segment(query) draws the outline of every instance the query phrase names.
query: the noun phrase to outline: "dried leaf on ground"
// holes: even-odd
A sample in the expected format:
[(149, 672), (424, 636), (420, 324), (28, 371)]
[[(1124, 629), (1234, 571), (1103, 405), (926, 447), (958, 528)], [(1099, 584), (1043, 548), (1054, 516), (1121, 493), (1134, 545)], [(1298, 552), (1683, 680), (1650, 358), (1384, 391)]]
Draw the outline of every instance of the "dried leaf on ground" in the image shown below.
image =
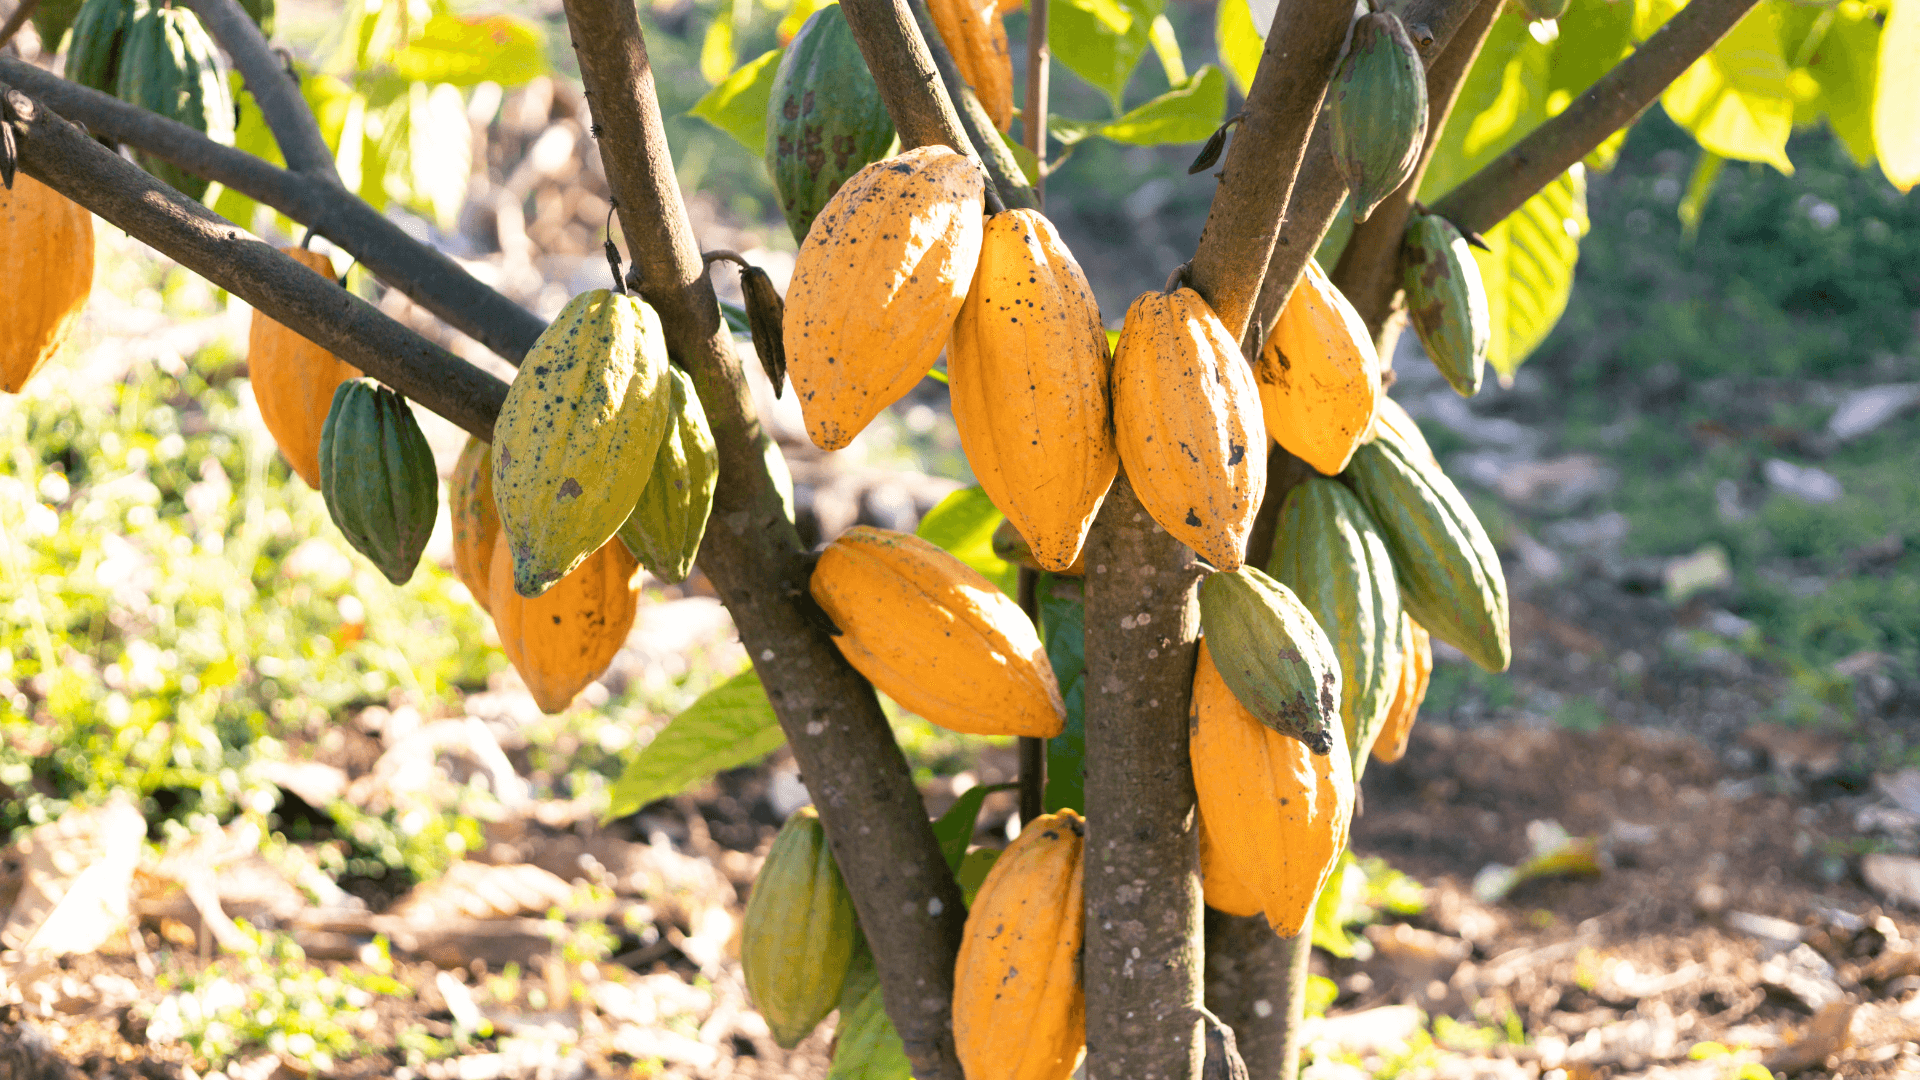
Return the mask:
[(142, 814), (127, 801), (115, 801), (99, 807), (69, 811), (60, 818), (31, 830), (14, 845), (15, 856), (24, 864), (22, 888), (4, 925), (0, 925), (0, 947), (17, 950), (26, 957), (67, 955), (94, 951), (122, 928), (128, 915), (132, 880), (147, 828)]

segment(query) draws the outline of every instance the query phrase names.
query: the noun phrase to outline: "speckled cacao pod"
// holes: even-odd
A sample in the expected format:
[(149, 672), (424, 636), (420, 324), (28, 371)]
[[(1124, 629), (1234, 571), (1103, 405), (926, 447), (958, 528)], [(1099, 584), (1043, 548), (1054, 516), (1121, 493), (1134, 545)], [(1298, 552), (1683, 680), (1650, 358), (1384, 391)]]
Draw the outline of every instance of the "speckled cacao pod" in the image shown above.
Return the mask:
[(494, 543), (489, 582), (491, 611), (502, 648), (544, 713), (562, 713), (576, 696), (604, 672), (626, 640), (637, 613), (636, 561), (621, 543), (612, 539), (536, 598), (523, 597), (514, 586), (514, 564), (503, 537)]
[(1434, 214), (1416, 214), (1406, 233), (1401, 252), (1402, 281), (1409, 318), (1429, 358), (1460, 396), (1470, 397), (1479, 391), (1491, 338), (1491, 315), (1479, 267), (1464, 237), (1452, 223)]
[(766, 162), (795, 242), (803, 242), (815, 218), (844, 183), (866, 165), (885, 157), (896, 135), (884, 103), (837, 3), (816, 11), (796, 33), (780, 60), (768, 104)]
[(1357, 311), (1311, 259), (1269, 335), (1253, 370), (1267, 431), (1283, 447), (1326, 476), (1340, 473), (1371, 427), (1381, 389), (1380, 363), (1373, 343)]
[(1327, 754), (1338, 738), (1341, 676), (1337, 655), (1315, 617), (1288, 588), (1252, 566), (1210, 574), (1200, 588), (1201, 623), (1222, 678), (1254, 717), (1281, 734), (1300, 740), (1316, 754)]

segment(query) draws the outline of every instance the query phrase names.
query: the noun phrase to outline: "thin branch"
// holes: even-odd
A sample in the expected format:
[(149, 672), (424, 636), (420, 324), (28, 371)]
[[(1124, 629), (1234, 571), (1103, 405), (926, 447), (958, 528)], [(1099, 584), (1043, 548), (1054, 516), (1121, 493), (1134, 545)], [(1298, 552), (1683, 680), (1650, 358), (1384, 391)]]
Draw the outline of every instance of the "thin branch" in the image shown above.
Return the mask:
[(952, 972), (965, 914), (959, 889), (946, 866), (911, 774), (870, 686), (847, 664), (819, 622), (807, 616), (809, 564), (773, 479), (750, 393), (714, 296), (676, 182), (642, 33), (630, 0), (566, 0), (565, 7), (607, 170), (635, 263), (628, 277), (660, 317), (671, 355), (690, 373), (719, 446), (721, 482), (698, 561), (729, 609), (799, 763), (876, 958), (889, 1016), (900, 1033), (915, 1075), (925, 1080), (962, 1080), (951, 1033)]
[(1035, 198), (1039, 205), (1044, 206), (1046, 174), (1050, 68), (1049, 25), (1049, 0), (1028, 0), (1026, 95), (1022, 112), (1023, 142), (1036, 161)]
[(1221, 172), (1222, 180), (1193, 259), (1191, 280), (1237, 341), (1244, 332), (1279, 232), (1281, 220), (1354, 10), (1349, 0), (1301, 0), (1278, 7), (1243, 112), (1244, 118), (1230, 143)]
[(964, 79), (932, 20), (926, 0), (907, 0), (922, 38), (926, 43), (949, 96), (956, 106), (962, 124), (1004, 203), (1011, 207), (1039, 208), (1039, 200), (989, 114)]
[(282, 170), (249, 153), (214, 142), (195, 129), (59, 77), (22, 61), (0, 57), (0, 77), (68, 120), (84, 124), (90, 132), (133, 147), (248, 196), (309, 227), (349, 253), (380, 280), (516, 366), (546, 326), (544, 321), (478, 280), (445, 254), (410, 237), (397, 225), (336, 183)]
[(302, 95), (297, 81), (291, 78), (257, 26), (235, 0), (182, 0), (198, 17), (212, 38), (227, 52), (251, 92), (291, 171), (340, 184), (331, 150), (326, 145), (313, 114)]
[(1651, 105), (1665, 88), (1708, 51), (1754, 7), (1757, 0), (1693, 0), (1557, 116), (1544, 123), (1441, 199), (1432, 209), (1466, 232), (1479, 232), (1493, 227)]
[[(1366, 221), (1357, 225), (1330, 277), (1353, 304), (1378, 345), (1385, 343), (1385, 329), (1400, 291), (1400, 255), (1403, 238), (1425, 174), (1460, 91), (1502, 7), (1503, 0), (1482, 0), (1449, 44), (1427, 68), (1429, 113), (1426, 140), (1415, 168), (1408, 181), (1377, 205)], [(1382, 354), (1382, 363), (1391, 363), (1391, 354)]]
[(493, 423), (506, 394), (507, 384), (436, 346), (327, 279), (232, 225), (108, 150), (54, 112), (3, 82), (0, 91), (15, 118), (21, 167), (25, 172), (355, 366), (479, 437), (490, 440)]
[(943, 145), (965, 155), (973, 146), (962, 123), (953, 98), (937, 70), (927, 38), (921, 35), (906, 0), (846, 0), (841, 4), (847, 22), (875, 79), (905, 150), (931, 145)]
[[(38, 7), (40, 0), (20, 0), (14, 11), (9, 15), (4, 25), (0, 25), (0, 47), (4, 47), (27, 21)], [(42, 42), (40, 50), (44, 53), (50, 53), (58, 48), (59, 42)]]

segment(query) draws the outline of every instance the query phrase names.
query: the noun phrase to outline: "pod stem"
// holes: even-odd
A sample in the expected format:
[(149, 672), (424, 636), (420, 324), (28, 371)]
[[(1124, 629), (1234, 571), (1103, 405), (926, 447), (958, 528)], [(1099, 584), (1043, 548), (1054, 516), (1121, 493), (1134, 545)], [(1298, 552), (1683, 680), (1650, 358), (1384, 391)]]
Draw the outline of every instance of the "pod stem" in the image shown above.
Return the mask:
[(603, 241), (603, 249), (614, 280), (614, 292), (624, 295), (628, 292), (624, 278), (621, 254), (611, 238), (611, 226), (614, 215), (618, 208), (618, 199), (611, 201), (605, 227), (605, 235)]

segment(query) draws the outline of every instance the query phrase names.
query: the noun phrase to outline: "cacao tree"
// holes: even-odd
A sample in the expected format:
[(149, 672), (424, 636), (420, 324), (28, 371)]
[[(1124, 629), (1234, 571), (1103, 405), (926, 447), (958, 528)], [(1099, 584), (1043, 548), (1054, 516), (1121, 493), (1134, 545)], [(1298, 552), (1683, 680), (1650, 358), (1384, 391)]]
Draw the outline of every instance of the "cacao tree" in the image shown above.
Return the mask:
[[(1474, 394), (1487, 364), (1509, 378), (1560, 317), (1585, 227), (1584, 169), (1607, 167), (1627, 125), (1656, 102), (1699, 142), (1698, 190), (1727, 159), (1789, 169), (1788, 134), (1825, 122), (1857, 160), (1907, 192), (1920, 177), (1920, 0), (1586, 0), (1519, 7), (1492, 0), (1218, 2), (1211, 63), (1190, 71), (1162, 0), (1026, 0), (1022, 42), (994, 0), (798, 0), (781, 15), (784, 47), (738, 62), (739, 0), (708, 30), (700, 61), (714, 88), (691, 110), (764, 154), (801, 252), (784, 304), (761, 269), (743, 267), (748, 311), (722, 312), (703, 256), (678, 189), (640, 19), (630, 2), (565, 0), (566, 17), (630, 264), (609, 240), (614, 287), (581, 294), (548, 325), (381, 216), (390, 198), (445, 220), (457, 205), (443, 132), (467, 90), (537, 69), (537, 35), (514, 19), (354, 1), (335, 52), (304, 79), (267, 45), (270, 14), (227, 0), (88, 0), (71, 12), (42, 0), (49, 49), (69, 22), (66, 73), (1, 56), (0, 386), (13, 392), (53, 355), (85, 299), (88, 210), (254, 305), (253, 376), (274, 438), (356, 547), (397, 581), (411, 573), (438, 497), (402, 394), (471, 433), (452, 488), (456, 566), (543, 708), (560, 710), (607, 665), (633, 615), (636, 567), (676, 580), (697, 565), (727, 604), (754, 665), (678, 717), (621, 780), (615, 809), (630, 809), (787, 740), (818, 809), (788, 823), (748, 908), (748, 980), (783, 1043), (839, 1010), (836, 1070), (851, 1076), (1064, 1078), (1083, 1057), (1090, 1077), (1288, 1076), (1295, 1070), (1312, 908), (1346, 842), (1364, 762), (1403, 753), (1438, 638), (1492, 671), (1510, 659), (1506, 586), (1488, 536), (1386, 387), (1393, 341), (1409, 322), (1454, 389)], [(980, 489), (957, 496), (916, 537), (859, 528), (810, 553), (798, 540), (785, 465), (754, 414), (732, 322), (741, 322), (776, 388), (790, 380), (816, 444), (838, 448), (945, 359), (955, 417)], [(1197, 145), (1194, 172), (1216, 188), (1192, 256), (1130, 306), (1112, 343), (1078, 264), (1042, 212), (1048, 172), (1087, 141)], [(967, 852), (979, 796), (930, 822), (875, 690), (941, 725), (1021, 738), (1021, 836), (999, 857)], [(350, 253), (367, 271), (520, 369), (511, 386), (424, 339), (342, 288), (306, 253), (253, 238), (257, 204)], [(1050, 56), (1107, 99), (1106, 117), (1049, 116)], [(1125, 91), (1150, 50), (1168, 89), (1129, 108)], [(3, 42), (35, 11), (30, 0), (0, 30)]]

